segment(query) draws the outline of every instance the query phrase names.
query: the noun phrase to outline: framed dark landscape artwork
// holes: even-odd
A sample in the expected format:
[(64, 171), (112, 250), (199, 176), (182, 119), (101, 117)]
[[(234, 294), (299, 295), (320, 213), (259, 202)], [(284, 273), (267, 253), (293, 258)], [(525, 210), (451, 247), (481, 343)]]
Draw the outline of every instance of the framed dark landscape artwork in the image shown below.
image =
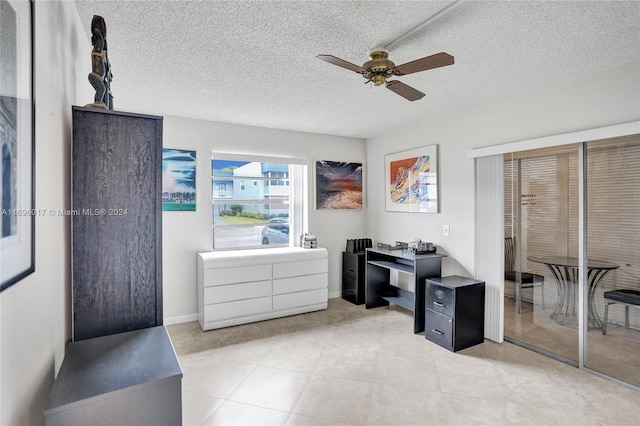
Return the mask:
[(385, 187), (386, 191), (385, 202), (386, 211), (433, 213), (439, 213), (438, 168), (438, 145), (429, 146), (386, 155), (385, 160)]
[(162, 211), (196, 211), (196, 151), (166, 148), (163, 149), (162, 172)]
[(345, 210), (343, 209), (355, 210), (363, 208), (363, 190), (362, 177), (363, 167), (362, 163), (328, 161), (316, 161), (315, 166), (315, 208), (318, 210)]
[(23, 0), (0, 0), (0, 141), (2, 157), (0, 171), (0, 191), (1, 213), (0, 242), (0, 291), (4, 290), (35, 271), (35, 219), (41, 211), (35, 210), (34, 191), (34, 142), (33, 56), (32, 2)]

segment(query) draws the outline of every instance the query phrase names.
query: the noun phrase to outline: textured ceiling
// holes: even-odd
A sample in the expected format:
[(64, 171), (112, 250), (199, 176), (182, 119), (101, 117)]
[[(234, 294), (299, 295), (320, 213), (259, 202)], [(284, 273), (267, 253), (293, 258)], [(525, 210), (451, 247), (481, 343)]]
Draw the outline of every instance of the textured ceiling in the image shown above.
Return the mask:
[[(455, 65), (397, 78), (427, 94), (422, 100), (410, 102), (382, 87), (365, 86), (362, 76), (316, 59), (316, 54), (331, 54), (360, 65), (367, 60), (370, 48), (391, 42), (452, 2), (444, 1), (108, 1), (75, 0), (88, 39), (93, 14), (102, 15), (107, 23), (109, 55), (115, 77), (112, 83), (116, 109), (162, 115), (172, 115), (284, 129), (364, 138), (374, 136), (423, 118), (477, 106), (508, 97), (531, 93), (626, 64), (640, 61), (640, 1), (463, 1), (440, 17), (392, 46), (390, 57), (397, 65), (443, 51), (455, 56)], [(87, 50), (87, 71), (90, 71), (90, 54)]]

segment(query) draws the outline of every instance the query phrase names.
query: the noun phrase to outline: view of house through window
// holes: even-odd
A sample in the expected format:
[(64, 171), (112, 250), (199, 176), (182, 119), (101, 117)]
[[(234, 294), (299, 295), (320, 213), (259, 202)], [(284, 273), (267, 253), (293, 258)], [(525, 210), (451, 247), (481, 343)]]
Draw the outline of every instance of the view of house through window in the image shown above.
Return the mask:
[(214, 250), (231, 249), (288, 246), (294, 242), (294, 223), (298, 225), (295, 229), (300, 229), (304, 219), (300, 210), (293, 207), (305, 201), (295, 190), (306, 187), (304, 165), (289, 163), (290, 159), (284, 159), (213, 154), (212, 162)]

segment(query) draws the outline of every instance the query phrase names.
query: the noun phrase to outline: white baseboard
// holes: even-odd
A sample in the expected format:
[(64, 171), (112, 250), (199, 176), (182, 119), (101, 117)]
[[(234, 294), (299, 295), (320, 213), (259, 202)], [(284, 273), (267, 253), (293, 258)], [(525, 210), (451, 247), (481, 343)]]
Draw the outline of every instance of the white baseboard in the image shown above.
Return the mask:
[(197, 314), (192, 314), (188, 315), (185, 315), (173, 317), (167, 317), (163, 318), (164, 324), (165, 325), (171, 325), (189, 322), (196, 321), (198, 320)]
[(336, 291), (338, 292), (332, 292), (328, 293), (328, 297), (329, 299), (336, 298), (340, 298), (342, 296), (342, 292), (340, 291)]

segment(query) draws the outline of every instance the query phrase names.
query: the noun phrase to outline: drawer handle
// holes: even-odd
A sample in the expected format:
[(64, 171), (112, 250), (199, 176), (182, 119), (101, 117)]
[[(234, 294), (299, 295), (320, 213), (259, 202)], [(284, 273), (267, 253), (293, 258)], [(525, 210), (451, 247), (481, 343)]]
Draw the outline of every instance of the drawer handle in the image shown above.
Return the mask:
[(432, 303), (436, 306), (441, 307), (445, 307), (445, 304), (438, 302), (435, 301)]
[(444, 335), (445, 333), (435, 329), (432, 329), (432, 332), (437, 334), (440, 335)]

